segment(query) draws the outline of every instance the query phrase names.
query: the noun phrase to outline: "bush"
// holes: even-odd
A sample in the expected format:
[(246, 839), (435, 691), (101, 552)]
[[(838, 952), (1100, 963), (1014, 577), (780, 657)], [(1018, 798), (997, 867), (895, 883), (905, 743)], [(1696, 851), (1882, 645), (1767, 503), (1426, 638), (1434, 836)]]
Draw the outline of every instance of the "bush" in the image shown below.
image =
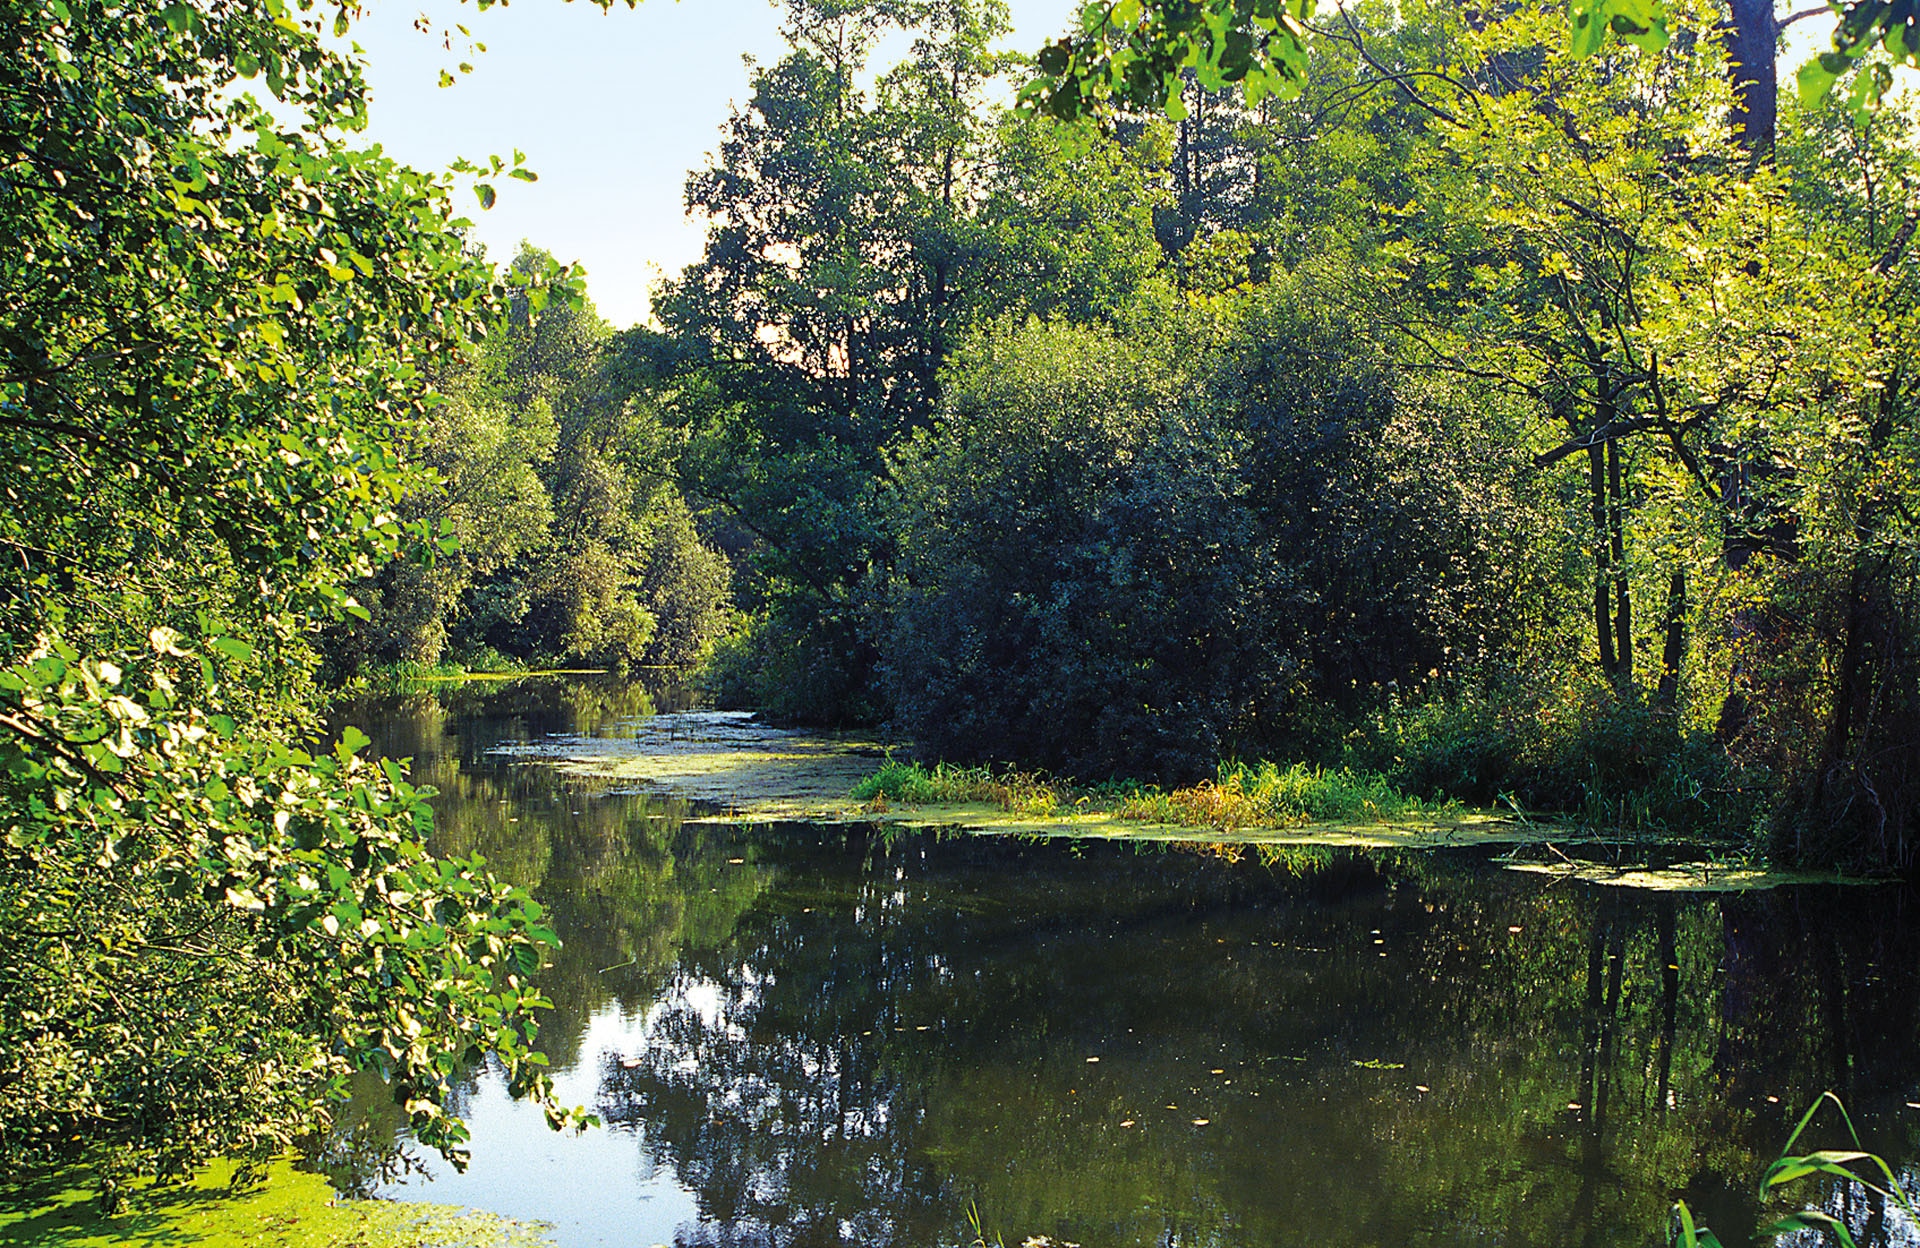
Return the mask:
[(1710, 732), (1684, 727), (1672, 712), (1638, 696), (1620, 694), (1597, 678), (1530, 682), (1512, 677), (1479, 683), (1461, 682), (1414, 703), (1391, 701), (1348, 743), (1347, 754), (1356, 764), (1375, 767), (1408, 791), (1572, 817), (1594, 827), (1638, 834), (1744, 840), (1752, 835), (1764, 809), (1765, 777), (1736, 766)]
[(1256, 559), (1272, 572), (1250, 608), (1289, 658), (1286, 668), (1270, 672), (1258, 750), (1291, 757), (1319, 755), (1389, 690), (1422, 688), (1509, 659), (1579, 605), (1567, 579), (1568, 539), (1556, 524), (1559, 503), (1545, 492), (1514, 403), (1473, 384), (1436, 380), (1397, 369), (1366, 328), (1347, 312), (1355, 280), (1351, 270), (1325, 261), (1253, 295), (1241, 311), (1207, 386), (1221, 425), (1236, 430), (1246, 449), (1240, 465), (1258, 544)]
[(1183, 780), (1210, 770), (1276, 668), (1248, 608), (1263, 576), (1238, 475), (1238, 445), (1180, 400), (1176, 348), (1128, 343), (1101, 331), (1033, 323), (995, 328), (974, 341), (948, 374), (947, 405), (938, 421), (895, 452), (889, 509), (900, 549), (892, 577), (882, 589), (879, 672), (899, 728), (939, 755), (975, 761), (1016, 761), (1086, 778), (1114, 775)]
[(764, 610), (751, 614), (735, 614), (729, 627), (713, 642), (692, 681), (719, 709), (756, 710), (773, 722), (838, 727), (873, 723), (882, 717), (869, 686), (870, 653), (841, 621), (817, 616), (810, 626)]

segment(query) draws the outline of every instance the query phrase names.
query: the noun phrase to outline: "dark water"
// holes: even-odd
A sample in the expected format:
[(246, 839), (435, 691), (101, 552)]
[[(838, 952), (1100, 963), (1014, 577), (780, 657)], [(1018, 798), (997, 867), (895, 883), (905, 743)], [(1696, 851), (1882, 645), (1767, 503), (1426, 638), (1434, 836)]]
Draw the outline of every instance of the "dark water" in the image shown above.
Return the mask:
[[(472, 1205), (552, 1222), (564, 1245), (956, 1245), (1043, 1236), (1085, 1245), (1647, 1245), (1663, 1241), (1669, 1202), (1683, 1196), (1735, 1246), (1759, 1215), (1753, 1182), (1820, 1091), (1839, 1092), (1870, 1146), (1920, 1185), (1920, 901), (1902, 890), (1822, 887), (1715, 896), (1638, 893), (1524, 876), (1472, 856), (1302, 853), (1281, 861), (794, 826), (744, 831), (688, 823), (685, 804), (603, 789), (488, 750), (553, 732), (606, 733), (657, 704), (636, 692), (533, 682), (350, 707), (349, 717), (439, 789), (440, 850), (483, 854), (552, 909), (566, 945), (544, 983), (558, 1007), (542, 1033), (565, 1099), (594, 1106), (608, 1126), (579, 1137), (555, 1136), (483, 1072), (464, 1093), (474, 1161), (464, 1176), (433, 1157), (414, 1173), (394, 1112), (370, 1095), (344, 1123), (327, 1157), (344, 1188)], [(1915, 1227), (1846, 1187), (1806, 1190), (1881, 1243), (1917, 1243)], [(1814, 1142), (1845, 1142), (1836, 1118)]]

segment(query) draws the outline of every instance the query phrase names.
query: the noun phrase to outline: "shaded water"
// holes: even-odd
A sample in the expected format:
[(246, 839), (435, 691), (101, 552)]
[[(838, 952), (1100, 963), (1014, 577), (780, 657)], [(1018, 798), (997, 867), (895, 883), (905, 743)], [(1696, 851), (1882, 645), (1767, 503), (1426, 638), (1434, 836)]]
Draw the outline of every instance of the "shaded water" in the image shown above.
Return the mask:
[[(326, 1159), (346, 1189), (467, 1204), (552, 1222), (562, 1245), (961, 1245), (984, 1236), (1108, 1245), (1644, 1245), (1661, 1241), (1669, 1202), (1682, 1195), (1723, 1234), (1756, 1220), (1751, 1182), (1819, 1091), (1839, 1091), (1871, 1146), (1920, 1176), (1920, 915), (1901, 889), (1806, 887), (1743, 895), (1654, 895), (1519, 875), (1475, 856), (1299, 852), (1283, 860), (784, 825), (743, 831), (685, 822), (686, 804), (622, 793), (488, 751), (556, 732), (611, 733), (654, 705), (636, 691), (528, 681), (349, 707), (347, 716), (439, 790), (437, 849), (485, 856), (549, 907), (566, 944), (543, 983), (557, 1007), (541, 1035), (565, 1099), (597, 1108), (605, 1129), (557, 1137), (483, 1072), (463, 1093), (474, 1161), (462, 1176), (434, 1157), (412, 1170), (395, 1112), (371, 1094), (343, 1122)], [(1878, 1242), (1914, 1243), (1914, 1229), (1887, 1218)], [(1824, 1199), (1866, 1224), (1855, 1190)]]

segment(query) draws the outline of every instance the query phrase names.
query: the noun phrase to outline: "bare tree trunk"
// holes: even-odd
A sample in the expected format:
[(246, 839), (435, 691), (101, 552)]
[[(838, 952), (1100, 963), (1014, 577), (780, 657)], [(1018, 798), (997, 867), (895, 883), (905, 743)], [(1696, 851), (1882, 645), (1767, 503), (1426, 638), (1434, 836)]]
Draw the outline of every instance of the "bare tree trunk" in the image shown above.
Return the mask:
[(1618, 662), (1614, 641), (1610, 603), (1610, 568), (1604, 452), (1599, 443), (1588, 447), (1590, 500), (1594, 527), (1594, 615), (1601, 670), (1610, 680), (1618, 674)]
[(1614, 582), (1615, 602), (1615, 643), (1618, 665), (1615, 681), (1623, 687), (1631, 686), (1634, 678), (1631, 597), (1624, 538), (1626, 505), (1623, 489), (1620, 445), (1616, 438), (1606, 442), (1609, 503), (1608, 513), (1611, 562), (1610, 571)]
[(1730, 82), (1735, 96), (1731, 119), (1734, 136), (1755, 161), (1771, 156), (1777, 132), (1777, 52), (1780, 27), (1771, 0), (1729, 0), (1730, 14), (1727, 37)]

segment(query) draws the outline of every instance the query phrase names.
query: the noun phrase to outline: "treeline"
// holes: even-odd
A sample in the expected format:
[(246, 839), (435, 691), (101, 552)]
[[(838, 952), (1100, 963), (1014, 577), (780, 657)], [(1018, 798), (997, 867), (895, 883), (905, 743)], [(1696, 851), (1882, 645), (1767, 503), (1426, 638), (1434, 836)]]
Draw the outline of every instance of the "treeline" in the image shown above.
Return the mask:
[[(705, 677), (724, 700), (819, 724), (888, 721), (946, 757), (1047, 766), (1082, 778), (1191, 779), (1225, 756), (1303, 758), (1381, 768), (1405, 786), (1651, 830), (1757, 837), (1786, 860), (1911, 867), (1920, 790), (1916, 447), (1910, 115), (1755, 104), (1754, 74), (1730, 68), (1712, 4), (1676, 12), (1669, 46), (1567, 55), (1565, 13), (1541, 4), (1485, 13), (1444, 3), (1356, 7), (1313, 38), (1305, 93), (1252, 106), (1189, 83), (1166, 116), (1121, 117), (1106, 134), (1005, 107), (1004, 11), (990, 0), (829, 7), (794, 0), (785, 58), (764, 68), (687, 199), (711, 224), (704, 257), (655, 294), (659, 325), (614, 338), (619, 376), (672, 436), (672, 472), (730, 552), (744, 624), (720, 644)], [(908, 60), (874, 73), (868, 56), (896, 28), (912, 36)]]
[[(726, 559), (698, 536), (691, 512), (668, 476), (675, 434), (661, 424), (651, 404), (631, 397), (610, 368), (611, 329), (585, 300), (535, 310), (522, 292), (500, 309), (478, 340), (427, 364), (437, 401), (401, 446), (421, 480), (399, 504), (402, 518), (428, 527), (438, 539), (351, 587), (370, 617), (332, 628), (324, 646), (335, 681), (375, 665), (453, 663), (486, 671), (514, 665), (587, 667), (625, 673), (640, 668), (684, 669), (699, 659), (728, 623), (729, 575)], [(550, 255), (524, 248), (508, 272), (525, 280), (554, 266)]]

